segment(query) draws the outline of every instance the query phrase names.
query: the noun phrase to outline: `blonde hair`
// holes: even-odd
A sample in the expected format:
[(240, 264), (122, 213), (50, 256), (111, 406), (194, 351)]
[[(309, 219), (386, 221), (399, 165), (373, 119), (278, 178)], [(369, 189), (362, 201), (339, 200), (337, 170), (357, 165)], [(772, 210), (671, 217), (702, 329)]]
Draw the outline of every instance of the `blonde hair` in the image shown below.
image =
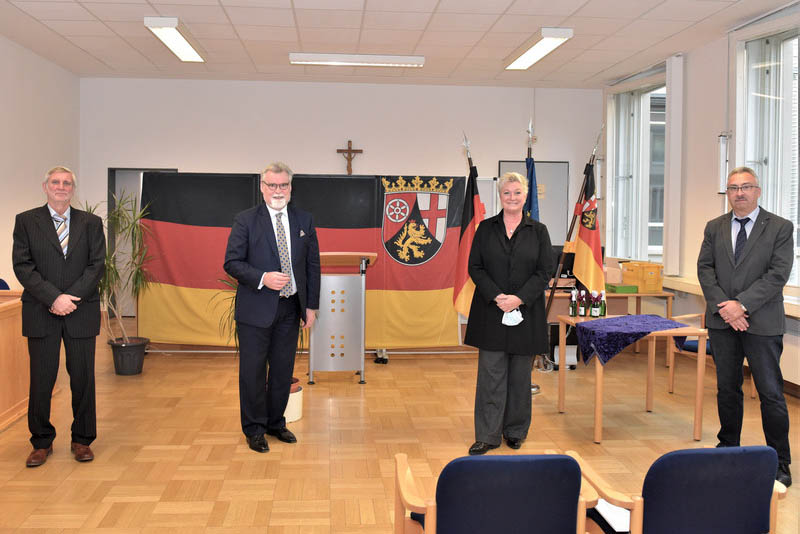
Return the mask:
[(499, 194), (501, 194), (501, 190), (507, 183), (512, 182), (516, 182), (521, 184), (522, 189), (525, 196), (527, 196), (528, 190), (528, 182), (526, 178), (519, 173), (513, 172), (505, 172), (498, 180), (497, 189)]
[(293, 173), (291, 169), (285, 163), (281, 162), (273, 162), (268, 165), (261, 173), (261, 177), (264, 178), (267, 172), (271, 172), (275, 174), (286, 173), (289, 178), (289, 184), (292, 181)]
[(44, 179), (43, 183), (46, 184), (52, 175), (58, 173), (68, 173), (71, 175), (73, 183), (73, 187), (77, 187), (77, 180), (74, 172), (70, 169), (64, 166), (55, 166), (47, 171)]

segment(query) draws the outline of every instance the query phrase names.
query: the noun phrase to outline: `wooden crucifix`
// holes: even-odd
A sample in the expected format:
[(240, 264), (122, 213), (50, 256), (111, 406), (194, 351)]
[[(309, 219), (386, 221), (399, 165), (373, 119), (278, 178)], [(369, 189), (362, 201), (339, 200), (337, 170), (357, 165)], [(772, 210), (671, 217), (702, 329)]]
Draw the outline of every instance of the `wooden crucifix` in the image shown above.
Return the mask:
[(352, 175), (352, 161), (357, 154), (363, 153), (363, 149), (352, 149), (352, 141), (348, 139), (347, 145), (347, 149), (337, 149), (337, 153), (341, 153), (347, 161), (347, 175)]

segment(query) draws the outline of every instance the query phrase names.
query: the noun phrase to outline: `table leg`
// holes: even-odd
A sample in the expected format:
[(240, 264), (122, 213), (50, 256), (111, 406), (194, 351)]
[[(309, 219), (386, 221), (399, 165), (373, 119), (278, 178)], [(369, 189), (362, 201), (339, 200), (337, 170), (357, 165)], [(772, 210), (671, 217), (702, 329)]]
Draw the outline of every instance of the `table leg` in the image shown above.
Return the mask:
[(648, 336), (648, 369), (647, 374), (646, 397), (646, 412), (652, 412), (653, 402), (653, 395), (655, 372), (655, 352), (656, 338), (653, 336)]
[(666, 316), (668, 319), (672, 319), (673, 313), (673, 296), (669, 295), (670, 296), (666, 296)]
[(698, 338), (697, 366), (694, 422), (693, 437), (695, 441), (700, 441), (702, 437), (703, 400), (704, 378), (705, 374), (706, 344), (707, 335), (701, 335)]
[(595, 398), (594, 431), (594, 442), (599, 444), (602, 440), (603, 398), (603, 366), (599, 358), (596, 354), (594, 358), (595, 370)]
[(565, 398), (566, 376), (567, 365), (566, 364), (566, 324), (559, 320), (559, 359), (558, 382), (558, 413), (565, 413)]
[[(635, 296), (635, 314), (637, 315), (641, 315), (641, 296), (637, 296), (636, 298)], [(634, 352), (639, 354), (640, 350), (640, 342), (637, 340), (634, 344)]]
[(675, 344), (674, 339), (671, 335), (666, 338), (667, 348), (667, 367), (669, 368), (668, 381), (668, 391), (671, 395), (674, 391), (674, 383), (675, 361)]

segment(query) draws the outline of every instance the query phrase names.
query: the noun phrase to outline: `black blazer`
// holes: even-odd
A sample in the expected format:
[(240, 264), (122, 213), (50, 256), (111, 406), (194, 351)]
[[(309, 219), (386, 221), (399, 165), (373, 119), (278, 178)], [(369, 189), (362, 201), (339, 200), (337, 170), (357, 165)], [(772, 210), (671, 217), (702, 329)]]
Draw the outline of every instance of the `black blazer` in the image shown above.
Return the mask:
[[(17, 214), (13, 234), (12, 262), (15, 274), (24, 289), (22, 296), (22, 323), (23, 335), (29, 337), (43, 337), (55, 331), (60, 320), (64, 320), (67, 332), (72, 338), (90, 337), (98, 335), (100, 327), (100, 303), (98, 285), (104, 273), (106, 247), (102, 221), (98, 216), (70, 207), (70, 234), (67, 257), (64, 257), (49, 210), (46, 205)], [(49, 309), (57, 297), (64, 293), (80, 297), (76, 310), (62, 318), (50, 313)]]
[[(554, 261), (551, 243), (546, 226), (525, 216), (517, 229), (513, 244), (506, 239), (502, 211), (497, 215), (485, 220), (478, 226), (470, 254), (468, 271), (476, 287), (471, 305), (464, 343), (485, 350), (502, 351), (513, 354), (532, 355), (546, 352), (549, 348), (545, 312), (545, 294), (554, 266)], [(503, 313), (493, 300), (499, 293), (514, 294), (524, 302), (520, 309), (524, 322), (512, 328), (501, 324)]]
[(785, 312), (783, 304), (783, 289), (789, 278), (794, 257), (793, 226), (791, 222), (761, 208), (738, 264), (734, 264), (734, 258), (731, 231), (731, 211), (708, 222), (706, 226), (697, 264), (698, 277), (707, 305), (705, 317), (707, 328), (729, 328), (718, 312), (717, 304), (726, 300), (738, 300), (747, 308), (749, 326), (747, 332), (758, 335), (782, 335), (785, 331)]
[[(239, 282), (236, 301), (235, 320), (245, 324), (265, 328), (272, 324), (278, 307), (279, 292), (265, 286), (258, 290), (263, 273), (281, 270), (276, 238), (267, 206), (263, 204), (237, 214), (228, 242), (224, 262), (224, 270)], [(305, 309), (319, 309), (320, 277), (320, 262), (318, 241), (311, 214), (295, 208), (291, 203), (287, 208), (290, 233), (292, 266), (297, 288), (297, 294), (301, 307), (301, 317), (305, 319)]]

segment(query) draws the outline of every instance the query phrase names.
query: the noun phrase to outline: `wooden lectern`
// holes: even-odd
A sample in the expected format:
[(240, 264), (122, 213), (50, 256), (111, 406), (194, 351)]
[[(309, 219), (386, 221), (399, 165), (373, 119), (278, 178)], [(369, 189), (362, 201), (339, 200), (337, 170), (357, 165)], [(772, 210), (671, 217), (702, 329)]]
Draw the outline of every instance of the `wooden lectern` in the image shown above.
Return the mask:
[(367, 266), (373, 264), (377, 258), (377, 253), (359, 252), (326, 252), (320, 254), (322, 273), (321, 279), (319, 316), (311, 332), (309, 354), (309, 384), (314, 384), (314, 371), (337, 371), (358, 370), (360, 374), (360, 383), (365, 384), (364, 354), (365, 348), (365, 277)]
[(27, 412), (29, 388), (29, 362), (26, 339), (22, 335), (21, 303), (20, 299), (21, 291), (9, 290), (2, 290), (0, 294), (0, 430), (5, 428)]

